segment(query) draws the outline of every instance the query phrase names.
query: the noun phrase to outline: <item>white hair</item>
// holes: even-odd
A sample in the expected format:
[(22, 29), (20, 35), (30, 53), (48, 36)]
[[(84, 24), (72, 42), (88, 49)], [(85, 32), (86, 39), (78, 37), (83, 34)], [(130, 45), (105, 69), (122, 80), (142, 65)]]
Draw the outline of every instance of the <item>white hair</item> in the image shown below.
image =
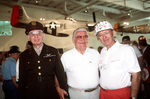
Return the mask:
[(76, 32), (81, 31), (85, 31), (87, 36), (88, 34), (88, 33), (86, 29), (84, 28), (77, 28), (73, 33), (72, 39), (73, 38), (74, 38), (76, 34)]

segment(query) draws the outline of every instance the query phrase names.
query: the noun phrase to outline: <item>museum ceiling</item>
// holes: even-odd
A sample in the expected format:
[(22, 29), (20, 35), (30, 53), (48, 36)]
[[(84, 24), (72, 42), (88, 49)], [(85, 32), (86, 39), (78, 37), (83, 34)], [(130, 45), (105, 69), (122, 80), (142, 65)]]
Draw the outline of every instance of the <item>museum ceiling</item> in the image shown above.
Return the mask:
[(139, 24), (143, 23), (147, 24), (149, 23), (150, 15), (150, 0), (0, 0), (0, 4), (1, 4), (12, 7), (14, 5), (19, 5), (33, 7), (43, 9), (47, 9), (51, 11), (54, 11), (61, 14), (65, 16), (71, 16), (75, 14), (80, 14), (88, 17), (89, 16), (94, 15), (95, 13), (100, 15), (102, 18), (115, 21), (116, 22), (125, 22), (127, 21), (136, 25)]

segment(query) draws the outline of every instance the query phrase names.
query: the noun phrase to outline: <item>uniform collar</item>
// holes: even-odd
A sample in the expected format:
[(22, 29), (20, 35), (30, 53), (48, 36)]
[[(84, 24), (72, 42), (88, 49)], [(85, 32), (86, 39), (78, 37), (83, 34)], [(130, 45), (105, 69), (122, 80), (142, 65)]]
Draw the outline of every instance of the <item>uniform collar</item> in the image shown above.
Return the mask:
[(43, 42), (42, 45), (39, 49), (34, 48), (35, 51), (38, 55), (38, 57), (41, 53), (43, 46)]

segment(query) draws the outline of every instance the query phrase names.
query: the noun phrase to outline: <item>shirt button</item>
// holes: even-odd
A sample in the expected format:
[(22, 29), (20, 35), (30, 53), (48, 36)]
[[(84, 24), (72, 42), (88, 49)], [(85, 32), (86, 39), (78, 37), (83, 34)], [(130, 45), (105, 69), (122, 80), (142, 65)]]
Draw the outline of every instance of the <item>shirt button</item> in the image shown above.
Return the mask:
[(40, 63), (40, 61), (36, 61), (39, 63)]
[(51, 61), (51, 59), (48, 60)]
[(38, 75), (40, 76), (41, 74), (39, 71)]
[(30, 62), (27, 63), (30, 64)]
[(41, 66), (38, 66), (38, 69), (41, 69)]

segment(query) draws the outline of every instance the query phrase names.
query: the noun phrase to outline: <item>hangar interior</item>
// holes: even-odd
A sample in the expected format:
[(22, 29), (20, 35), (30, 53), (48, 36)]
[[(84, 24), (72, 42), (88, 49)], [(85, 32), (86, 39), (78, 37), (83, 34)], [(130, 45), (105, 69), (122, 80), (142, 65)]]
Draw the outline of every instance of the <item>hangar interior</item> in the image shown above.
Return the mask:
[[(13, 5), (18, 5), (23, 6), (28, 16), (32, 18), (34, 20), (41, 21), (41, 19), (43, 19), (49, 23), (56, 20), (59, 21), (59, 19), (64, 20), (69, 20), (77, 23), (81, 22), (86, 24), (87, 22), (96, 23), (100, 21), (106, 20), (110, 22), (113, 26), (117, 22), (124, 26), (124, 22), (128, 22), (130, 24), (123, 27), (127, 27), (143, 25), (147, 24), (149, 27), (150, 19), (150, 1), (148, 0), (1, 0), (0, 3), (0, 21), (11, 21), (11, 17)], [(24, 32), (25, 32), (25, 28), (20, 28), (12, 27), (12, 35), (10, 36), (6, 35), (2, 36), (0, 36), (0, 51), (8, 51), (10, 46), (15, 45), (19, 46), (21, 51), (25, 50), (25, 45), (27, 41), (27, 38)], [(63, 32), (70, 35), (67, 37), (59, 37), (50, 35), (46, 35), (44, 41), (47, 44), (53, 46), (57, 48), (63, 48), (64, 52), (74, 47), (73, 43), (72, 42), (72, 33), (74, 28), (75, 27), (68, 23), (72, 29), (68, 29), (68, 28), (59, 31)], [(142, 35), (146, 36), (148, 42), (150, 45), (150, 31), (146, 33), (140, 33), (120, 32), (116, 32), (116, 38), (120, 43), (122, 38), (122, 37), (128, 35), (130, 36), (131, 40), (136, 40), (137, 42), (138, 37)], [(89, 42), (88, 47), (92, 46), (95, 50), (99, 46), (103, 46), (97, 39), (95, 35), (93, 35), (94, 31), (90, 31)], [(0, 28), (7, 28), (2, 25), (0, 25)], [(138, 27), (135, 28), (138, 29)], [(33, 20), (28, 20), (31, 21)]]
[[(135, 27), (131, 29), (138, 31), (140, 29), (139, 25), (143, 25), (147, 24), (147, 26), (149, 26), (150, 22), (150, 0), (0, 0), (0, 22), (7, 21), (11, 22), (12, 9), (14, 5), (18, 5), (23, 6), (30, 20), (23, 20), (24, 22), (28, 22), (34, 20), (41, 21), (41, 23), (43, 19), (48, 23), (55, 21), (59, 22), (61, 18), (62, 21), (63, 19), (62, 24), (68, 20), (72, 21), (75, 23), (79, 23), (79, 26), (86, 26), (86, 22), (96, 23), (100, 21), (106, 20), (108, 21), (113, 25), (118, 22), (122, 25), (125, 22), (130, 24), (123, 27)], [(12, 35), (1, 35), (0, 38), (0, 51), (8, 51), (10, 46), (15, 45), (19, 46), (19, 47), (22, 52), (25, 48), (25, 45), (27, 41), (27, 38), (25, 34), (25, 29), (23, 28), (10, 27), (10, 29), (12, 33)], [(46, 44), (57, 48), (62, 48), (64, 52), (74, 47), (73, 43), (72, 42), (72, 33), (75, 28), (72, 24), (68, 23), (67, 24), (71, 28), (65, 27), (65, 29), (61, 29), (56, 32), (60, 32), (60, 31), (69, 35), (68, 37), (59, 37), (51, 35), (46, 35), (44, 41)], [(115, 36), (118, 41), (121, 42), (122, 38), (122, 37), (127, 35), (130, 36), (131, 40), (138, 40), (138, 37), (142, 35), (145, 36), (149, 44), (150, 44), (150, 32), (149, 28), (148, 28), (149, 32), (141, 33), (120, 32), (116, 32), (116, 36)], [(97, 50), (98, 46), (103, 46), (97, 39), (95, 35), (93, 35), (94, 31), (89, 32), (90, 36), (89, 37), (89, 42), (88, 46), (93, 48)], [(10, 23), (8, 24), (0, 24), (0, 33), (2, 29), (3, 30), (7, 29), (10, 25)], [(3, 94), (1, 86), (2, 82), (0, 84), (0, 99), (3, 99), (4, 94)], [(80, 24), (81, 21), (82, 24)]]

